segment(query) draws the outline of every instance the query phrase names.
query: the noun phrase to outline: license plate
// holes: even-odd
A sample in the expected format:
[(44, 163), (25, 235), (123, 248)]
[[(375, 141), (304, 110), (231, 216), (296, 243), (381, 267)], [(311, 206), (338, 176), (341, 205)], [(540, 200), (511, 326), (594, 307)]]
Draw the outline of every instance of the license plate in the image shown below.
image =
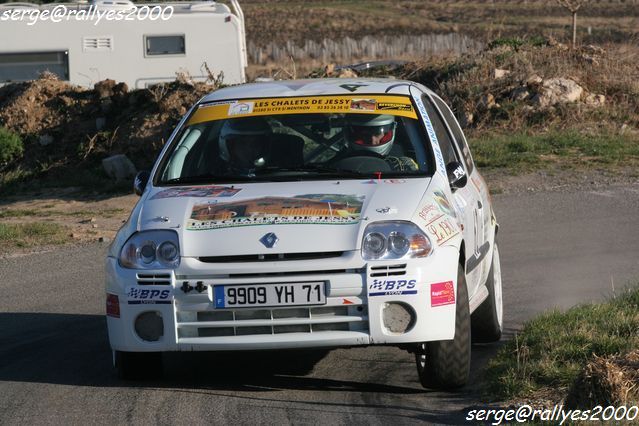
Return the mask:
[(254, 285), (222, 285), (214, 286), (212, 294), (215, 308), (260, 307), (285, 306), (314, 305), (321, 305), (326, 304), (325, 286), (325, 282), (304, 282), (300, 283), (291, 283)]

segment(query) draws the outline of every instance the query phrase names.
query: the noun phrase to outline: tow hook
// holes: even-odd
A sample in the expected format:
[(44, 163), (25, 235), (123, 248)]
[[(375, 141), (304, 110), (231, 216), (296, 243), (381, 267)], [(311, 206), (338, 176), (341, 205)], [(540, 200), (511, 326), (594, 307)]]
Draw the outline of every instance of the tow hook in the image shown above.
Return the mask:
[(185, 293), (188, 293), (194, 289), (191, 285), (189, 285), (188, 281), (184, 281), (181, 287), (180, 286), (181, 290)]
[(183, 285), (179, 288), (185, 293), (189, 293), (190, 291), (195, 290), (199, 293), (201, 293), (207, 290), (208, 286), (204, 285), (202, 281), (198, 281), (195, 287), (191, 286), (188, 281), (183, 281)]

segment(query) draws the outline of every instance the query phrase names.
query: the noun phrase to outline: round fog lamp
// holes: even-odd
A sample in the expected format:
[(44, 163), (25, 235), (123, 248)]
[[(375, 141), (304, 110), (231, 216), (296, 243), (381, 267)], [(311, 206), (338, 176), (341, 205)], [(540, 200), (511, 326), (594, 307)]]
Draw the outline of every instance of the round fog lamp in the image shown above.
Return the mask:
[(397, 334), (404, 334), (412, 328), (415, 322), (415, 314), (413, 309), (407, 304), (398, 302), (388, 302), (390, 303), (385, 303), (382, 311), (383, 323), (385, 328), (392, 333)]
[(143, 340), (149, 342), (154, 342), (159, 340), (163, 335), (163, 320), (160, 313), (156, 311), (151, 311), (149, 312), (144, 312), (137, 316), (134, 326), (136, 334)]
[(382, 257), (385, 252), (386, 246), (386, 241), (385, 237), (380, 233), (374, 232), (369, 234), (364, 238), (363, 245), (363, 250), (366, 257), (377, 258)]

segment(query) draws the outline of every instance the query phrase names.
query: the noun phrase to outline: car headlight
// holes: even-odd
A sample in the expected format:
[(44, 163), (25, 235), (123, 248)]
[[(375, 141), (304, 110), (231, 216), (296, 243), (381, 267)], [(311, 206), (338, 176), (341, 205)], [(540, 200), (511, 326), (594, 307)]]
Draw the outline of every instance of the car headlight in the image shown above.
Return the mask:
[(378, 222), (368, 225), (365, 231), (362, 246), (362, 256), (364, 260), (389, 260), (396, 259), (426, 257), (432, 252), (432, 245), (429, 239), (426, 235), (418, 226), (411, 222), (401, 221), (387, 221), (385, 222)]
[(119, 255), (119, 263), (121, 267), (132, 269), (164, 269), (168, 268), (173, 269), (180, 265), (180, 254), (178, 236), (175, 231), (167, 230), (152, 230), (139, 232), (132, 235), (123, 246)]

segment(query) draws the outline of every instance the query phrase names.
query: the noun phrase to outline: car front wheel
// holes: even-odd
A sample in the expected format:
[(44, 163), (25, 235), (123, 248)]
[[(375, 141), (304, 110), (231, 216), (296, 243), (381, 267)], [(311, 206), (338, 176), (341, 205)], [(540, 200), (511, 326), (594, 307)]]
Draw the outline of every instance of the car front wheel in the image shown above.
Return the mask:
[(460, 265), (458, 271), (455, 328), (455, 334), (453, 340), (419, 343), (415, 354), (418, 374), (421, 384), (426, 388), (447, 389), (454, 389), (465, 385), (468, 381), (470, 371), (471, 349), (471, 337), (469, 303), (464, 271)]

